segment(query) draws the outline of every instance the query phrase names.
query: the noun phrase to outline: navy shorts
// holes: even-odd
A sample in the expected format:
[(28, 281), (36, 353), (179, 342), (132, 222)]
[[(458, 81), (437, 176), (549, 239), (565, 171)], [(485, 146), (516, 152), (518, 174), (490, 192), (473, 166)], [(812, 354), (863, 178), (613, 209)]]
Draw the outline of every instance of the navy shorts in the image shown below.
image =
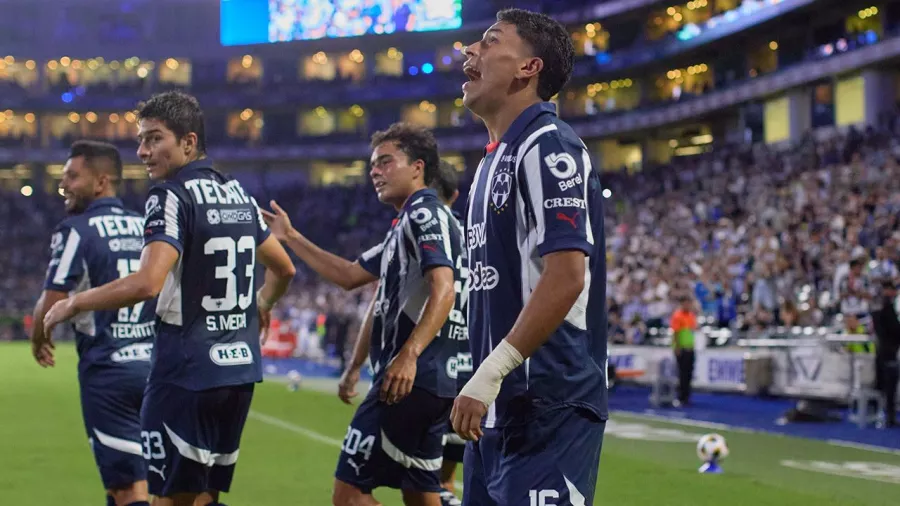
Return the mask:
[(464, 483), (463, 506), (509, 506), (554, 504), (591, 505), (594, 497), (603, 435), (606, 424), (593, 413), (579, 408), (563, 408), (544, 413), (528, 424), (503, 428), (485, 429), (481, 439), (466, 446), (464, 461)]
[(384, 487), (421, 492), (437, 492), (441, 490), (439, 472), (442, 464), (443, 442), (453, 398), (441, 398), (415, 386), (409, 395), (397, 404), (389, 405), (378, 400), (378, 387), (374, 386), (354, 415), (344, 439), (335, 474), (336, 479), (354, 486), (364, 493), (371, 493), (375, 488)]
[(133, 378), (117, 378), (114, 389), (110, 384), (93, 384), (89, 382), (80, 384), (80, 392), (83, 420), (88, 437), (105, 490), (128, 488), (134, 483), (147, 479), (147, 466), (142, 454), (140, 414), (146, 378), (142, 376)]
[(466, 441), (456, 434), (452, 427), (452, 424), (448, 424), (446, 433), (444, 437), (444, 444), (443, 459), (450, 462), (459, 463), (463, 462)]
[(144, 456), (148, 461), (148, 491), (154, 496), (167, 497), (180, 493), (200, 493), (211, 490), (225, 492), (229, 491), (238, 456), (240, 439), (249, 411), (254, 388), (252, 384), (223, 387), (200, 391), (193, 391), (169, 384), (148, 384), (141, 415)]

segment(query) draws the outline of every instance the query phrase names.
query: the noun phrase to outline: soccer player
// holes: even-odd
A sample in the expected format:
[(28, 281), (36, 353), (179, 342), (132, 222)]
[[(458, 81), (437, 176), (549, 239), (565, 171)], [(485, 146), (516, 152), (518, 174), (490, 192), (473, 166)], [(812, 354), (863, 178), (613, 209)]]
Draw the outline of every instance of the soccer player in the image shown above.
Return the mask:
[(405, 505), (439, 506), (442, 442), (457, 387), (455, 369), (458, 351), (457, 336), (465, 332), (464, 322), (456, 322), (450, 313), (459, 299), (455, 288), (461, 244), (457, 222), (430, 187), (438, 168), (437, 144), (432, 134), (425, 129), (400, 123), (373, 135), (370, 172), (379, 200), (394, 207), (399, 212), (383, 242), (362, 254), (355, 263), (322, 250), (293, 228), (287, 215), (275, 202), (271, 203), (275, 213), (263, 212), (273, 232), (322, 277), (349, 291), (378, 280), (370, 353), (375, 375), (372, 388), (358, 409), (348, 429), (336, 469), (332, 503), (337, 506), (379, 504), (370, 493), (381, 485), (402, 490)]
[[(359, 380), (361, 368), (367, 360), (370, 346), (375, 298), (373, 298), (361, 325), (359, 337), (355, 345), (350, 365), (343, 373), (339, 383), (338, 396), (344, 403), (351, 404), (351, 399), (358, 395), (355, 388)], [(452, 431), (448, 420), (448, 431), (444, 437), (443, 459), (440, 472), (441, 491), (440, 496), (442, 506), (457, 506), (461, 503), (455, 494), (455, 472), (457, 465), (463, 461), (465, 441)], [(445, 160), (441, 160), (436, 177), (430, 186), (436, 191), (439, 198), (449, 209), (459, 196), (457, 171), (454, 166)], [(455, 290), (460, 297), (457, 301), (458, 305), (451, 312), (450, 319), (462, 328), (465, 321), (465, 303), (467, 296), (463, 291), (467, 271), (464, 246), (460, 244), (460, 255), (456, 261), (460, 276), (455, 282)], [(455, 368), (458, 387), (464, 385), (471, 376), (472, 371), (467, 332), (460, 331), (453, 336), (458, 342), (459, 346)], [(455, 211), (450, 210), (459, 224), (462, 218)], [(462, 238), (464, 234), (460, 224), (458, 237)]]
[[(148, 505), (147, 470), (141, 448), (140, 409), (150, 365), (151, 351), (155, 334), (154, 301), (141, 302), (129, 307), (84, 313), (73, 324), (79, 360), (78, 371), (82, 409), (85, 426), (107, 495), (107, 505)], [(43, 326), (44, 315), (56, 303), (88, 289), (126, 276), (138, 267), (143, 240), (144, 220), (142, 216), (127, 209), (116, 195), (122, 171), (122, 162), (118, 150), (110, 144), (90, 141), (79, 141), (72, 144), (59, 186), (65, 198), (65, 209), (71, 215), (59, 224), (51, 238), (51, 258), (43, 291), (35, 307), (31, 341), (34, 358), (43, 367), (54, 366), (52, 330)]]
[(454, 403), (452, 421), (455, 432), (476, 443), (467, 445), (464, 463), (464, 505), (519, 504), (592, 504), (607, 410), (606, 362), (605, 251), (599, 176), (593, 169), (587, 149), (571, 127), (559, 120), (550, 99), (560, 91), (572, 73), (574, 48), (566, 29), (548, 16), (518, 9), (502, 10), (481, 40), (467, 46), (464, 70), (469, 80), (462, 86), (465, 107), (484, 120), (491, 138), (470, 190), (466, 225), (470, 286), (468, 320), (475, 372)]
[[(141, 414), (143, 453), (148, 465), (149, 490), (156, 506), (217, 504), (219, 493), (229, 490), (255, 383), (261, 381), (260, 329), (267, 330), (273, 306), (285, 292), (296, 271), (285, 250), (271, 234), (260, 215), (255, 200), (246, 193), (238, 181), (216, 171), (205, 152), (204, 116), (195, 98), (177, 91), (158, 94), (139, 106), (139, 155), (155, 184), (149, 192), (145, 206), (144, 245), (138, 270), (129, 276), (79, 294), (56, 304), (45, 317), (46, 328), (80, 313), (133, 305), (159, 295), (157, 340)], [(262, 287), (254, 294), (257, 258), (267, 269)]]

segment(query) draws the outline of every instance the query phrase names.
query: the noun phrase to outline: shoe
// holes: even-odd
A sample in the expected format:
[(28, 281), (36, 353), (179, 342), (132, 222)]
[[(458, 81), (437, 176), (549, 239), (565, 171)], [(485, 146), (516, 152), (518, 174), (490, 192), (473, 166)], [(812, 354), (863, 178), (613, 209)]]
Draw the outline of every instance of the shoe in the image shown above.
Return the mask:
[(439, 494), (442, 506), (461, 506), (461, 500), (455, 496), (453, 492), (452, 492), (443, 488)]

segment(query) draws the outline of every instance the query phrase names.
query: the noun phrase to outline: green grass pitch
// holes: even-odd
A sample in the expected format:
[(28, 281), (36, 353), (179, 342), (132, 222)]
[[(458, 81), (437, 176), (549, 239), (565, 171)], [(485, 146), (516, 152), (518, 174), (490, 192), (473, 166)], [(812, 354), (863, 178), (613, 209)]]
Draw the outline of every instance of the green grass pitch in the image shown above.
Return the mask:
[[(711, 430), (614, 413), (604, 443), (594, 506), (730, 506), (799, 505), (822, 506), (895, 505), (900, 497), (900, 455), (830, 445), (824, 442), (748, 432), (720, 431), (727, 439), (731, 454), (723, 463), (724, 475), (698, 475), (694, 439)], [(76, 505), (102, 506), (105, 500), (81, 420), (78, 397), (75, 350), (66, 343), (57, 348), (57, 368), (43, 370), (32, 361), (27, 344), (0, 344), (0, 506)], [(222, 499), (231, 506), (329, 505), (333, 471), (340, 444), (354, 409), (343, 405), (334, 395), (306, 388), (291, 393), (283, 384), (270, 381), (259, 385), (243, 439), (232, 493)], [(375, 494), (386, 506), (401, 505), (399, 492), (379, 489)], [(784, 466), (788, 460), (799, 462), (819, 461), (815, 471)]]

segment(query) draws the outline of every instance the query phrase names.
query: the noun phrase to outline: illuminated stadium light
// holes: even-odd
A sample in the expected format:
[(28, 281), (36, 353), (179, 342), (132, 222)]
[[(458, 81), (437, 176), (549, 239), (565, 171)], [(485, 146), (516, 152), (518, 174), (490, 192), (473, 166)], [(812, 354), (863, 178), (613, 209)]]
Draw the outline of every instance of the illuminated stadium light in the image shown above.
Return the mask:
[(318, 106), (314, 111), (317, 116), (321, 118), (325, 117), (327, 113), (327, 110), (322, 106)]
[(670, 139), (668, 145), (672, 148), (676, 148), (678, 145), (679, 144), (677, 140), (675, 139)]
[(26, 185), (22, 187), (20, 191), (22, 195), (26, 197), (30, 197), (33, 193), (33, 189), (30, 185)]
[(113, 124), (116, 124), (119, 120), (120, 119), (118, 114), (114, 113), (113, 113), (109, 115), (109, 122)]
[(463, 107), (464, 103), (462, 98), (457, 98), (456, 100), (455, 98), (454, 105), (455, 107), (459, 108)]
[(611, 198), (612, 194), (610, 189), (609, 188), (605, 188), (602, 192), (602, 196), (607, 199)]
[(80, 120), (80, 116), (79, 114), (75, 112), (71, 112), (68, 116), (69, 121), (73, 123), (78, 123)]
[(770, 42), (769, 45), (770, 50), (774, 51), (778, 49), (779, 46), (777, 42), (773, 40), (773, 41)]
[(674, 19), (677, 23), (678, 22), (682, 21), (683, 17), (681, 13), (677, 13), (673, 15), (673, 21)]
[(70, 65), (71, 61), (71, 60), (69, 57), (65, 56), (59, 59), (60, 65), (61, 65), (65, 67)]
[(121, 65), (119, 61), (114, 61), (116, 60), (109, 62), (109, 66), (111, 70), (117, 70), (119, 69)]
[(88, 60), (87, 65), (88, 69), (92, 70), (96, 70), (100, 67), (100, 63), (95, 59), (92, 59)]
[(13, 56), (9, 55), (4, 58), (4, 62), (9, 65), (13, 65), (15, 63), (15, 59)]
[(362, 117), (364, 114), (364, 109), (359, 105), (355, 104), (351, 106), (349, 110), (352, 115), (358, 118)]
[(460, 41), (456, 41), (455, 43), (454, 41), (453, 48), (457, 51), (462, 51), (463, 49), (463, 43)]
[(136, 73), (138, 77), (142, 78), (146, 78), (148, 76), (149, 72), (147, 68), (146, 67), (142, 67), (138, 69)]
[(6, 109), (8, 110), (4, 111), (4, 115), (5, 119), (12, 119), (14, 116), (14, 112), (10, 109)]
[(168, 58), (165, 63), (167, 67), (171, 70), (177, 70), (179, 66), (179, 61), (173, 58)]
[(95, 123), (98, 119), (98, 117), (96, 113), (92, 112), (87, 112), (84, 117), (90, 123)]
[(55, 70), (58, 68), (58, 64), (56, 60), (52, 60), (47, 63), (47, 68), (51, 70)]
[(668, 15), (673, 16), (675, 15), (677, 11), (676, 11), (675, 7), (669, 7), (666, 12), (667, 12)]
[(241, 64), (243, 68), (248, 69), (252, 66), (253, 62), (253, 58), (252, 56), (248, 54), (249, 55), (244, 55), (242, 58)]
[(408, 73), (413, 76), (418, 75), (419, 71), (418, 67), (414, 66), (412, 66), (408, 68)]
[(65, 103), (70, 103), (73, 101), (74, 97), (72, 93), (68, 92), (64, 92), (61, 96), (61, 100)]
[(34, 114), (29, 112), (24, 115), (24, 120), (28, 123), (34, 123), (36, 119), (35, 115)]
[(350, 60), (358, 64), (363, 62), (364, 60), (364, 56), (362, 52), (358, 49), (354, 49), (354, 50), (350, 52), (349, 57)]
[(240, 114), (240, 119), (244, 121), (248, 121), (253, 115), (254, 113), (252, 109), (248, 108), (243, 110)]
[(315, 63), (321, 65), (327, 63), (328, 59), (327, 54), (322, 51), (320, 51), (313, 55), (312, 60)]
[(25, 67), (29, 70), (34, 70), (36, 67), (36, 62), (33, 60), (27, 60), (25, 64)]
[(134, 112), (129, 111), (125, 113), (124, 117), (126, 121), (127, 122), (132, 123), (136, 121), (136, 116)]
[(431, 74), (433, 72), (434, 68), (432, 64), (430, 63), (424, 63), (421, 68), (423, 73), (427, 74)]

